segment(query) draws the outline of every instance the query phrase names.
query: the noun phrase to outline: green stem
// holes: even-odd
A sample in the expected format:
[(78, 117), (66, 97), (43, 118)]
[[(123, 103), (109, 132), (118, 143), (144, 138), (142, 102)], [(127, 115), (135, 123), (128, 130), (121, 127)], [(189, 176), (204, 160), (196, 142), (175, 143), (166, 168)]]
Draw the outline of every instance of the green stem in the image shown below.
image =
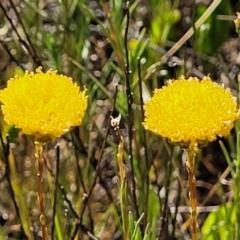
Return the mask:
[(197, 205), (196, 192), (196, 188), (195, 183), (196, 181), (194, 173), (195, 165), (195, 159), (197, 148), (196, 144), (190, 144), (190, 146), (188, 150), (187, 151), (187, 158), (186, 165), (188, 173), (189, 191), (190, 202), (191, 210), (191, 215), (192, 235), (192, 240), (198, 240), (198, 233), (197, 214)]

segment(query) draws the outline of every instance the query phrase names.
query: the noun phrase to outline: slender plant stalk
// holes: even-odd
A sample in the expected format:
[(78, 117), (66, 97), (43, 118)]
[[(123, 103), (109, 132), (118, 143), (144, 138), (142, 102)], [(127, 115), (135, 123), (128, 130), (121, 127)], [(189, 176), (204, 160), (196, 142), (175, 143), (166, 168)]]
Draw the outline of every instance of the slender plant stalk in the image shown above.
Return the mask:
[(119, 125), (121, 120), (121, 115), (117, 116), (119, 117), (113, 118), (111, 115), (111, 126), (113, 127), (117, 134), (119, 138), (118, 150), (117, 155), (117, 162), (119, 170), (120, 184), (120, 201), (121, 211), (123, 230), (123, 239), (125, 240), (129, 240), (129, 222), (127, 204), (127, 197), (126, 174), (124, 165), (123, 160), (123, 156), (124, 140), (121, 133), (119, 129)]
[(196, 147), (191, 144), (188, 150), (187, 151), (187, 158), (186, 165), (188, 173), (188, 179), (190, 192), (189, 193), (191, 209), (192, 236), (192, 240), (198, 240), (198, 233), (197, 214), (197, 207), (196, 192), (196, 188), (195, 183), (196, 181), (194, 173), (195, 165)]
[(57, 187), (59, 174), (60, 162), (60, 148), (58, 144), (57, 143), (56, 150), (56, 169), (55, 184), (55, 188), (53, 204), (53, 214), (52, 225), (51, 234), (51, 238), (54, 239), (55, 223), (54, 225), (55, 219), (57, 219), (56, 211), (57, 201)]
[(40, 215), (39, 220), (41, 224), (42, 230), (42, 238), (43, 240), (47, 240), (47, 234), (46, 219), (44, 207), (43, 194), (43, 190), (42, 186), (43, 180), (42, 176), (43, 164), (43, 143), (36, 141), (35, 142), (35, 147), (36, 155), (38, 162), (38, 175), (37, 173), (38, 181), (38, 197), (40, 209)]
[[(143, 134), (143, 144), (145, 151), (145, 162), (147, 169), (145, 178), (146, 188), (145, 194), (146, 194), (145, 202), (145, 206), (144, 211), (145, 212), (143, 220), (143, 229), (145, 229), (148, 223), (148, 218), (149, 200), (149, 184), (150, 180), (149, 173), (151, 165), (152, 164), (149, 159), (148, 154), (147, 139), (146, 132), (144, 129)], [(138, 60), (138, 77), (139, 81), (138, 82), (139, 86), (139, 90), (140, 96), (139, 94), (140, 99), (141, 113), (141, 121), (144, 122), (144, 109), (143, 92), (142, 85), (141, 70), (140, 57)]]
[(120, 181), (120, 194), (121, 210), (123, 226), (124, 240), (129, 240), (129, 231), (128, 216), (127, 203), (127, 199), (126, 194), (127, 196), (126, 181), (126, 177), (125, 170), (123, 162), (123, 152), (124, 140), (118, 128), (117, 131), (119, 137), (119, 141), (117, 157), (117, 161), (119, 169)]
[(131, 176), (132, 188), (132, 193), (133, 205), (136, 212), (136, 216), (138, 220), (140, 217), (136, 193), (136, 187), (137, 189), (136, 183), (134, 178), (135, 174), (134, 164), (133, 153), (133, 146), (134, 130), (133, 132), (134, 126), (134, 121), (132, 105), (133, 103), (133, 99), (131, 87), (131, 73), (129, 60), (128, 39), (128, 34), (130, 19), (130, 5), (129, 1), (127, 1), (126, 6), (126, 17), (127, 19), (125, 29), (124, 38), (125, 56), (126, 60), (125, 69), (126, 89), (127, 98), (128, 116), (128, 129), (129, 149), (129, 159), (132, 172)]

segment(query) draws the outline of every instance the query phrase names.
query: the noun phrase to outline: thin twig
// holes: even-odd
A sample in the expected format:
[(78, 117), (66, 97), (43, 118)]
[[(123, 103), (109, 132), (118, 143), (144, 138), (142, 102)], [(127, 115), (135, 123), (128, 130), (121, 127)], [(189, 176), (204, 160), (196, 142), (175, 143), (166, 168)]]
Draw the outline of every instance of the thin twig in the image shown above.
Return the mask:
[(16, 15), (21, 26), (28, 42), (29, 44), (29, 46), (30, 54), (33, 60), (37, 66), (42, 66), (42, 64), (38, 56), (37, 55), (34, 45), (33, 45), (29, 36), (24, 25), (18, 12), (15, 5), (14, 4), (12, 0), (9, 0), (9, 2)]
[(127, 102), (128, 108), (128, 128), (129, 148), (129, 159), (131, 167), (132, 172), (131, 176), (132, 188), (132, 195), (134, 207), (136, 214), (137, 220), (140, 217), (138, 207), (136, 193), (136, 183), (134, 178), (135, 174), (133, 160), (133, 151), (132, 147), (133, 135), (133, 116), (132, 105), (133, 101), (131, 88), (130, 77), (131, 72), (130, 71), (129, 61), (128, 40), (128, 33), (130, 17), (130, 11), (129, 0), (126, 5), (127, 15), (126, 14), (127, 20), (125, 29), (124, 40), (126, 59), (125, 71), (126, 85)]

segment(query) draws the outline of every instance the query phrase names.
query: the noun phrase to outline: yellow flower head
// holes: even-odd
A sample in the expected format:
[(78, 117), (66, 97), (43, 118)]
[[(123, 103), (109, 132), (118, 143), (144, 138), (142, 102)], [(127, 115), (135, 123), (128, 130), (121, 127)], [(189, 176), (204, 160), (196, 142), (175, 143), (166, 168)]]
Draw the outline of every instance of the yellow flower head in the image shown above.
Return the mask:
[(57, 71), (50, 70), (44, 74), (40, 68), (38, 68), (35, 73), (26, 71), (22, 77), (16, 76), (8, 81), (7, 87), (0, 91), (0, 100), (3, 104), (1, 108), (4, 115), (4, 120), (9, 124), (21, 129), (23, 133), (35, 136), (36, 140), (47, 136), (54, 137), (59, 137), (68, 131), (73, 127), (81, 124), (87, 105), (87, 97), (85, 94), (85, 90), (81, 91), (77, 84), (73, 83), (72, 79), (66, 76), (57, 74)]
[(181, 143), (187, 147), (190, 143), (202, 143), (206, 141), (211, 141), (215, 140), (217, 136), (227, 136), (233, 126), (238, 115), (237, 110), (237, 102), (228, 89), (225, 89), (221, 86), (211, 81), (210, 77), (204, 77), (202, 81), (196, 78), (185, 79), (182, 75), (179, 80), (169, 81), (168, 85), (160, 89), (155, 90), (154, 95), (150, 101), (145, 104), (145, 120), (143, 124), (145, 128), (171, 140), (172, 142)]

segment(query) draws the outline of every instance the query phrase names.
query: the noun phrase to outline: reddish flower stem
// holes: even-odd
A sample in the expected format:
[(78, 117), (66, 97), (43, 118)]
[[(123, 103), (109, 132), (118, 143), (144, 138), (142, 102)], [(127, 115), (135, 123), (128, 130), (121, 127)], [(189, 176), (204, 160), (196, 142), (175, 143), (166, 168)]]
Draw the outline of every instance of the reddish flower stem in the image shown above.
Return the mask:
[(197, 214), (197, 205), (196, 192), (196, 188), (195, 183), (196, 181), (194, 173), (195, 165), (195, 160), (196, 150), (190, 146), (189, 150), (187, 152), (187, 158), (186, 165), (188, 173), (189, 191), (190, 202), (191, 210), (191, 216), (192, 234), (192, 240), (198, 240), (198, 233)]
[(35, 145), (36, 155), (38, 162), (38, 172), (37, 176), (38, 180), (38, 197), (40, 209), (40, 215), (39, 220), (41, 224), (42, 230), (42, 238), (43, 240), (47, 240), (47, 233), (46, 220), (44, 207), (43, 192), (42, 184), (43, 182), (42, 174), (43, 166), (43, 156), (42, 151), (43, 143), (42, 143), (35, 141)]

